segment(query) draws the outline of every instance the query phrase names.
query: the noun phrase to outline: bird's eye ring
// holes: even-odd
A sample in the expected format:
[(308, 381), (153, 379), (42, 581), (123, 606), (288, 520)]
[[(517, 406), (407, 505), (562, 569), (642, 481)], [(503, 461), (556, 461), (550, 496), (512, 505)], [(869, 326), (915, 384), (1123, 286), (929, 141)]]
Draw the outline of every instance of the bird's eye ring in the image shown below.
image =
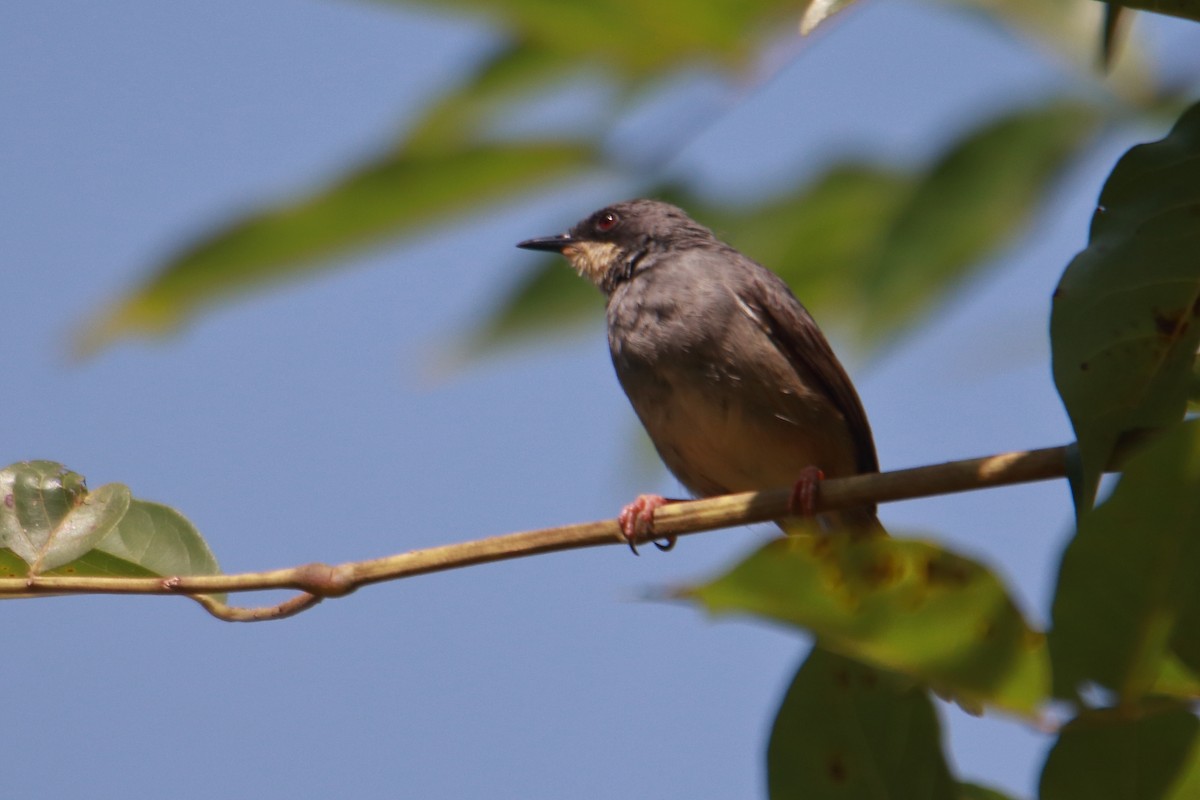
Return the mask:
[(614, 229), (620, 221), (619, 217), (614, 212), (608, 211), (599, 215), (595, 224), (596, 230), (602, 233), (606, 233)]

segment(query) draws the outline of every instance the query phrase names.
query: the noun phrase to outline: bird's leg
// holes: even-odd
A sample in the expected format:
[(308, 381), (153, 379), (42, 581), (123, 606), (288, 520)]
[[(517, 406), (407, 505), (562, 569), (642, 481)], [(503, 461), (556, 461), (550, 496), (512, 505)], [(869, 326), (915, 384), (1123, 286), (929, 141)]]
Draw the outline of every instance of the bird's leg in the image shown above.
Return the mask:
[(810, 518), (816, 515), (816, 503), (819, 493), (820, 483), (825, 477), (824, 472), (817, 467), (811, 465), (802, 469), (799, 477), (794, 485), (789, 501), (789, 508), (794, 515)]
[[(638, 555), (637, 541), (653, 540), (653, 517), (655, 510), (673, 501), (660, 495), (642, 494), (623, 508), (618, 517), (618, 521), (623, 537), (635, 555)], [(653, 541), (654, 545), (660, 550), (665, 552), (673, 548), (676, 542), (676, 536), (667, 536), (664, 543)]]

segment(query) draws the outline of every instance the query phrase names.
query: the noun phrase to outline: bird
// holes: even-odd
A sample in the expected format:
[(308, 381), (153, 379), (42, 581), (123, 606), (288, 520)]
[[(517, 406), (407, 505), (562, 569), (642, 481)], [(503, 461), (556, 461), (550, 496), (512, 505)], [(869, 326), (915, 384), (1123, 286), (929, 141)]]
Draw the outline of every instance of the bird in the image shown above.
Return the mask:
[[(605, 295), (608, 345), (618, 380), (663, 462), (692, 495), (701, 497), (793, 486), (793, 510), (800, 516), (815, 516), (821, 530), (871, 534), (883, 533), (874, 504), (815, 514), (813, 510), (820, 479), (878, 472), (878, 461), (870, 425), (856, 389), (815, 320), (779, 276), (726, 243), (675, 205), (652, 199), (635, 199), (603, 207), (561, 234), (518, 242), (517, 248), (558, 253)], [(653, 511), (670, 500), (646, 493), (622, 509), (619, 521), (623, 537), (636, 552), (636, 542), (653, 540)], [(668, 538), (659, 548), (668, 550), (675, 540)]]

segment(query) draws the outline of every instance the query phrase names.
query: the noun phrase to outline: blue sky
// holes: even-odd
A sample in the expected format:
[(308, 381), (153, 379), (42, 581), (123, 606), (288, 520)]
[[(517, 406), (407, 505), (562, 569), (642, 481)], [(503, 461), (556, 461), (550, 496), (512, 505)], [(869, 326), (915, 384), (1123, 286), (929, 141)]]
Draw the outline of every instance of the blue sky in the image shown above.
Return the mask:
[[(436, 369), (448, 346), (532, 262), (513, 243), (553, 231), (632, 189), (612, 178), (560, 189), (357, 258), (352, 267), (220, 308), (168, 342), (123, 344), (81, 364), (66, 357), (70, 332), (178, 245), (262, 202), (316, 184), (377, 149), (497, 40), (482, 23), (367, 4), (323, 2), (96, 3), (50, 0), (7, 8), (0, 26), (0, 269), (6, 301), (0, 327), (9, 379), (0, 463), (48, 457), (85, 474), (93, 488), (112, 480), (183, 511), (204, 533), (227, 571), (362, 558), (504, 532), (612, 516), (638, 491), (680, 491), (663, 471), (639, 465), (637, 424), (610, 370), (599, 309), (590, 328), (448, 373)], [(17, 796), (497, 797), (742, 797), (762, 795), (764, 745), (774, 709), (808, 644), (793, 632), (739, 620), (710, 620), (690, 607), (642, 600), (648, 589), (706, 577), (769, 534), (740, 529), (686, 539), (674, 552), (633, 558), (620, 547), (553, 555), (369, 588), (280, 624), (220, 624), (186, 601), (145, 598), (71, 598), (5, 603), (9, 737), (6, 790)], [(665, 167), (715, 196), (743, 197), (805, 177), (832, 155), (926, 157), (963, 124), (962, 112), (1057, 90), (1070, 81), (1047, 57), (999, 32), (922, 5), (873, 3), (845, 16), (753, 94), (690, 86), (687, 102), (729, 106)], [(1046, 333), (1049, 297), (1060, 271), (1083, 242), (1097, 191), (1115, 158), (1134, 141), (1161, 135), (1150, 129), (1121, 131), (1102, 140), (1053, 195), (1049, 211), (1019, 246), (909, 337), (873, 360), (847, 355), (871, 419), (884, 468), (1067, 442), (1071, 431), (1050, 382)], [(1065, 485), (1049, 484), (890, 505), (881, 514), (893, 531), (937, 538), (992, 563), (1012, 584), (1031, 616), (1044, 621), (1070, 509)], [(958, 773), (1030, 795), (1047, 739), (1005, 719), (972, 719), (942, 706)], [(1172, 64), (1195, 68), (1195, 35), (1187, 23), (1139, 22)], [(674, 116), (669, 97), (627, 123), (625, 136), (647, 138)]]

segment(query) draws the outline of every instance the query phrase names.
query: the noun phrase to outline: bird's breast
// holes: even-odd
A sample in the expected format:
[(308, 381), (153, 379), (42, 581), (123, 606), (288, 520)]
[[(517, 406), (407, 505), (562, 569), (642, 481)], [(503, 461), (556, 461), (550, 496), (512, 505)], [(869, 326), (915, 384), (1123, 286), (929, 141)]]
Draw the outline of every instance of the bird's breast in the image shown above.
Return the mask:
[(785, 486), (795, 481), (804, 467), (815, 464), (831, 475), (853, 473), (852, 447), (848, 446), (845, 421), (824, 395), (806, 384), (762, 330), (738, 309), (732, 295), (700, 291), (687, 291), (686, 303), (675, 293), (659, 292), (651, 282), (636, 292), (614, 293), (608, 309), (610, 351), (619, 380), (664, 462), (689, 490), (701, 496)]

